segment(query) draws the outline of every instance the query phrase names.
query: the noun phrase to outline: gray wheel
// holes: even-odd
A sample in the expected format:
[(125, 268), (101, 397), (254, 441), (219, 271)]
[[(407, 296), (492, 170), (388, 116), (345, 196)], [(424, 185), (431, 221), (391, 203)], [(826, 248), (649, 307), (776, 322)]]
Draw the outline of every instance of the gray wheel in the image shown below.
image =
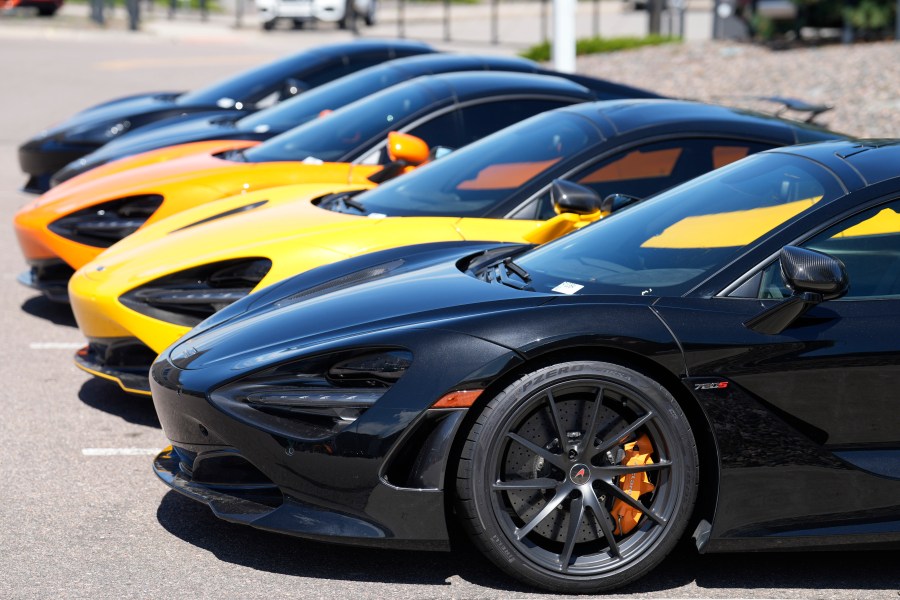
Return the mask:
[(694, 506), (698, 476), (697, 450), (688, 420), (673, 397), (660, 385), (640, 373), (615, 364), (582, 361), (561, 363), (532, 372), (510, 385), (487, 404), (470, 431), (460, 457), (457, 479), (458, 509), (473, 540), (491, 560), (518, 579), (549, 590), (576, 593), (591, 593), (613, 589), (638, 578), (658, 564), (679, 540)]

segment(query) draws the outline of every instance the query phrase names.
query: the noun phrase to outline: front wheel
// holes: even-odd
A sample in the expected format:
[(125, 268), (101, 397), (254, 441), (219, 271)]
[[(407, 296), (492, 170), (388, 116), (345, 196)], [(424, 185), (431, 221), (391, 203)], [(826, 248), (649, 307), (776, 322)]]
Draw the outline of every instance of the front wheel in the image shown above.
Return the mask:
[(478, 547), (498, 566), (526, 583), (557, 592), (592, 593), (609, 590), (638, 579), (659, 563), (677, 543), (691, 515), (697, 493), (698, 461), (696, 446), (688, 420), (674, 398), (657, 382), (631, 369), (604, 362), (575, 361), (556, 364), (525, 375), (488, 402), (471, 429), (461, 454), (457, 474), (457, 502), (464, 524)]

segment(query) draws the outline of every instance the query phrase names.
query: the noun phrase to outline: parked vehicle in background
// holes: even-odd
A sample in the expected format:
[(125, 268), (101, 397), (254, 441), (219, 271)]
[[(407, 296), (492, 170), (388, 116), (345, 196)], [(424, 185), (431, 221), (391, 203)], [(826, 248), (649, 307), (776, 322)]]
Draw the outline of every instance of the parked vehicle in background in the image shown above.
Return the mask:
[(64, 0), (0, 0), (0, 11), (11, 10), (17, 8), (27, 8), (32, 7), (37, 9), (38, 16), (48, 17), (54, 15), (63, 4)]
[[(359, 17), (369, 26), (374, 25), (376, 20), (377, 0), (257, 0), (256, 2), (262, 28), (266, 30), (273, 30), (279, 19), (286, 20), (291, 20), (296, 28), (303, 28), (307, 22), (318, 21), (329, 23), (337, 23), (342, 30), (351, 26), (351, 20)], [(353, 1), (353, 14), (349, 14), (348, 8)]]
[(24, 191), (39, 193), (48, 191), (52, 174), (71, 162), (94, 151), (110, 141), (149, 124), (178, 115), (232, 116), (243, 115), (264, 108), (351, 73), (396, 58), (433, 52), (433, 48), (418, 42), (399, 40), (367, 40), (325, 45), (297, 53), (257, 67), (191, 92), (154, 92), (116, 99), (84, 110), (64, 121), (40, 132), (19, 147), (19, 164), (29, 178)]

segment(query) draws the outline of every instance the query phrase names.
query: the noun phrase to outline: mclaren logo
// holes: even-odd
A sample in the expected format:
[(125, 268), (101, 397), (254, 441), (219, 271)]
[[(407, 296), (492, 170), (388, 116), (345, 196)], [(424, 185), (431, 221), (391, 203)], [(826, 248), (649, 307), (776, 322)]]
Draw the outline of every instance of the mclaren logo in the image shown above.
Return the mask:
[(723, 389), (728, 387), (728, 381), (720, 381), (718, 382), (714, 382), (700, 383), (694, 384), (694, 390), (704, 390)]

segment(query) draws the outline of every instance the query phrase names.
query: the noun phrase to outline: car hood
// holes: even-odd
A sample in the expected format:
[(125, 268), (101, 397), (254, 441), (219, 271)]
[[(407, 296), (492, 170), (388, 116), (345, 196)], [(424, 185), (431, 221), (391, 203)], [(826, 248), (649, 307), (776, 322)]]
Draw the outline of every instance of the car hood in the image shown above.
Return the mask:
[(111, 141), (88, 155), (72, 162), (54, 175), (54, 180), (58, 182), (65, 181), (84, 172), (109, 162), (142, 153), (177, 145), (210, 140), (264, 140), (278, 132), (267, 133), (263, 136), (250, 132), (241, 131), (234, 126), (234, 122), (245, 114), (235, 111), (219, 111), (214, 113), (202, 113), (182, 115), (165, 119), (124, 135)]
[(459, 261), (488, 250), (513, 251), (521, 246), (480, 243), (455, 242), (423, 245), (376, 253), (328, 266), (294, 278), (245, 298), (206, 321), (167, 351), (171, 361), (180, 368), (195, 369), (227, 365), (236, 373), (294, 357), (323, 342), (389, 328), (412, 327), (426, 323), (431, 326), (470, 314), (539, 305), (551, 299), (553, 295), (522, 291), (502, 284), (484, 282), (462, 272), (457, 265)]
[(178, 94), (162, 93), (129, 97), (92, 107), (76, 114), (62, 122), (43, 131), (32, 139), (36, 140), (64, 136), (68, 131), (101, 122), (113, 120), (132, 119), (162, 111), (173, 110), (178, 106), (176, 102)]
[(33, 204), (38, 206), (58, 202), (65, 198), (86, 197), (90, 206), (98, 200), (90, 201), (91, 196), (96, 198), (101, 188), (108, 188), (113, 191), (117, 188), (129, 187), (136, 181), (155, 179), (163, 177), (167, 174), (167, 169), (184, 170), (189, 163), (180, 159), (190, 159), (196, 161), (226, 165), (234, 163), (217, 158), (216, 155), (232, 150), (239, 150), (256, 145), (260, 142), (238, 140), (215, 140), (164, 147), (160, 149), (135, 155), (107, 163), (59, 184), (35, 200)]

